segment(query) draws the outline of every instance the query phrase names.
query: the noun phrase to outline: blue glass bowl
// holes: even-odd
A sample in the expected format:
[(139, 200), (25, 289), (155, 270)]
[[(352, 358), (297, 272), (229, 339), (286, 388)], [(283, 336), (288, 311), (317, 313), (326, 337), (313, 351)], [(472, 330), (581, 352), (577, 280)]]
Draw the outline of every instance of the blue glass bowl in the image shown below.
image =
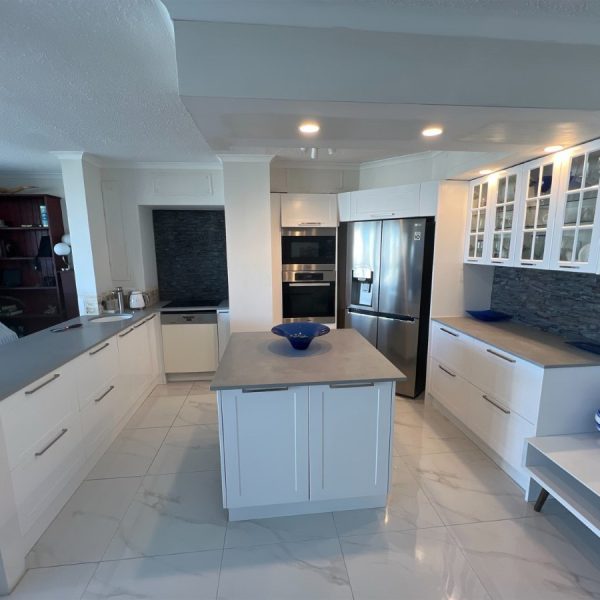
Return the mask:
[(330, 328), (323, 324), (310, 322), (300, 322), (296, 323), (292, 323), (280, 324), (274, 327), (270, 330), (276, 335), (287, 338), (293, 348), (300, 350), (304, 350), (308, 348), (314, 338), (320, 336), (325, 335), (330, 332)]
[(498, 311), (490, 310), (482, 310), (480, 311), (470, 310), (465, 311), (474, 318), (481, 321), (488, 322), (497, 322), (504, 321), (512, 319), (512, 315)]

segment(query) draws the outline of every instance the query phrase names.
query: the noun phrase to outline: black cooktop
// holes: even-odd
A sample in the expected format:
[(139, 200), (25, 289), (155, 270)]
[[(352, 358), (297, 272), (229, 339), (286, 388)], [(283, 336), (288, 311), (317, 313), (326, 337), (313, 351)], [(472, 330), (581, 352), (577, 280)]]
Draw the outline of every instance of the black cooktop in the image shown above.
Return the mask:
[(219, 305), (222, 300), (211, 298), (204, 298), (200, 299), (196, 298), (192, 298), (190, 299), (177, 299), (170, 302), (163, 307), (166, 308), (191, 308), (214, 307)]

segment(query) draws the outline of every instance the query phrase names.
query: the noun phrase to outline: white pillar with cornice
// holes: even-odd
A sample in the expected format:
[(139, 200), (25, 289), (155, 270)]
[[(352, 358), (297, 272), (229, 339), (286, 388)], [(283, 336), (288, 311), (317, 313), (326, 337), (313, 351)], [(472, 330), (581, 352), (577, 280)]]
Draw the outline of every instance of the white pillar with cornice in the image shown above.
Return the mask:
[(60, 161), (61, 165), (72, 251), (72, 257), (75, 274), (80, 314), (95, 314), (99, 312), (98, 298), (112, 288), (112, 284), (101, 187), (100, 167), (89, 154), (81, 152), (52, 152)]
[(257, 155), (222, 155), (224, 194), (231, 332), (269, 330), (280, 319), (278, 299), (281, 293), (281, 264), (273, 258), (277, 256), (277, 248), (280, 243), (279, 232), (279, 212), (272, 204), (270, 190), (270, 162), (273, 156)]

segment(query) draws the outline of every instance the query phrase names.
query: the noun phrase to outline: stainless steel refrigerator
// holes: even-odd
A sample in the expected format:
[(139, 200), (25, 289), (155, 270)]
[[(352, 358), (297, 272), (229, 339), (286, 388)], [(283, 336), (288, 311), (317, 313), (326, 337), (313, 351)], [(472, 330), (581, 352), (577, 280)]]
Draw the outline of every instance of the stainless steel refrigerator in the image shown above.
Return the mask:
[(389, 220), (343, 223), (339, 232), (339, 257), (340, 287), (338, 299), (338, 321), (342, 327), (355, 329), (374, 345), (407, 376), (406, 382), (398, 382), (396, 393), (414, 398), (423, 391), (425, 384), (433, 254), (434, 222), (433, 218), (409, 218)]

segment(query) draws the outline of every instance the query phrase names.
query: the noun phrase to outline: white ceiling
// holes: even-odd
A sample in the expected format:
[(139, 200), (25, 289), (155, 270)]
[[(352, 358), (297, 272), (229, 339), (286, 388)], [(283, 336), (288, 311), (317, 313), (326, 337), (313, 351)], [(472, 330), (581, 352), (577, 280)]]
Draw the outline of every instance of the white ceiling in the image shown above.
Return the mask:
[[(0, 136), (0, 170), (57, 170), (59, 164), (49, 151), (80, 149), (111, 161), (196, 162), (214, 159), (216, 153), (266, 153), (294, 161), (307, 160), (299, 146), (333, 147), (336, 151), (331, 158), (323, 151), (318, 162), (357, 163), (408, 154), (441, 150), (503, 153), (509, 163), (538, 155), (545, 144), (571, 144), (600, 135), (600, 79), (594, 75), (600, 62), (600, 1), (581, 0), (163, 0), (173, 18), (200, 22), (176, 21), (177, 59), (173, 29), (167, 10), (159, 0), (1, 0), (0, 5), (0, 60), (2, 132)], [(302, 139), (295, 128), (303, 117), (318, 118), (323, 128), (313, 141)], [(432, 122), (442, 123), (446, 131), (440, 139), (423, 140), (419, 129)]]
[(49, 151), (80, 150), (116, 160), (149, 161), (201, 161), (210, 151), (179, 98), (172, 25), (162, 3), (156, 0), (1, 0), (0, 5), (0, 116), (0, 170), (36, 170), (57, 171), (59, 164)]

